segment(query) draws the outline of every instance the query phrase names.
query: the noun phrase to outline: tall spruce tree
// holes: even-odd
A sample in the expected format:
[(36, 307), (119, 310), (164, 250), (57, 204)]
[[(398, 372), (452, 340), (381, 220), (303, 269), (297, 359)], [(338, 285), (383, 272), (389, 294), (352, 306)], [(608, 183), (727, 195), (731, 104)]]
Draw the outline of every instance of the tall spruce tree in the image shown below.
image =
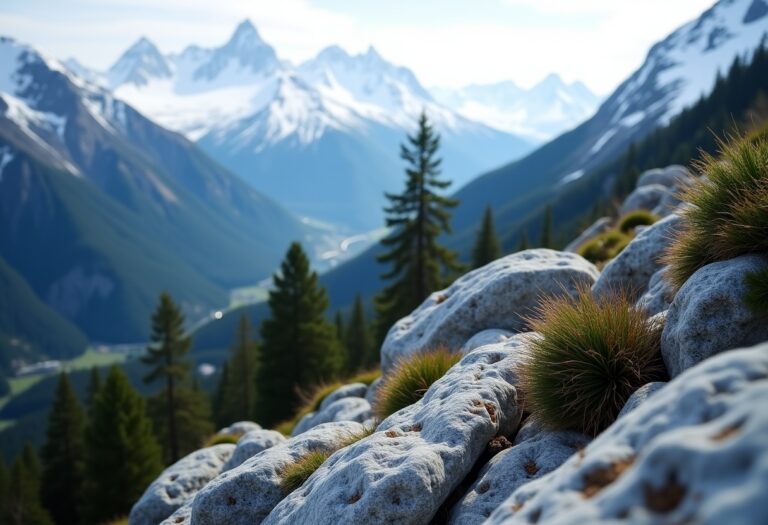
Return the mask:
[(347, 372), (352, 373), (370, 367), (377, 362), (377, 356), (374, 351), (374, 347), (369, 327), (366, 319), (364, 305), (360, 294), (357, 294), (347, 327), (345, 338), (345, 345), (348, 357), (347, 364)]
[(0, 455), (0, 523), (7, 523), (7, 517), (6, 511), (7, 505), (7, 499), (9, 491), (10, 478), (10, 474), (4, 459), (2, 455)]
[(523, 251), (529, 249), (529, 245), (528, 234), (527, 229), (524, 229), (521, 236), (517, 251)]
[(100, 373), (98, 367), (94, 366), (90, 368), (89, 379), (87, 386), (86, 395), (86, 406), (90, 407), (94, 400), (96, 395), (101, 387), (101, 378)]
[(539, 245), (542, 248), (553, 248), (553, 241), (552, 208), (549, 204), (545, 209), (543, 220), (542, 219), (541, 233)]
[(184, 332), (184, 318), (180, 310), (168, 293), (162, 292), (159, 303), (151, 319), (152, 326), (151, 343), (147, 348), (147, 354), (142, 358), (142, 362), (150, 366), (151, 370), (144, 378), (145, 383), (163, 382), (163, 390), (158, 394), (159, 398), (154, 400), (151, 412), (155, 415), (155, 425), (163, 440), (164, 454), (168, 463), (175, 463), (181, 456), (179, 417), (179, 411), (185, 409), (182, 405), (183, 397), (180, 392), (187, 378), (191, 365), (186, 358), (192, 341)]
[(493, 215), (490, 206), (487, 206), (484, 213), (482, 222), (472, 254), (472, 260), (473, 268), (478, 268), (487, 264), (497, 259), (501, 256), (501, 249), (499, 241), (495, 231), (493, 220)]
[(252, 338), (250, 321), (244, 313), (240, 318), (234, 343), (230, 351), (230, 357), (223, 371), (219, 390), (221, 398), (217, 405), (217, 416), (219, 423), (224, 426), (236, 421), (251, 420), (256, 416), (257, 394), (257, 369), (259, 364), (258, 345)]
[(127, 514), (146, 488), (156, 477), (162, 469), (161, 451), (153, 431), (152, 424), (146, 413), (144, 400), (131, 386), (127, 377), (118, 367), (112, 367), (90, 410), (85, 437), (86, 448), (84, 493), (82, 514), (84, 523), (97, 524)]
[(49, 413), (46, 440), (42, 450), (43, 472), (41, 486), (42, 502), (56, 523), (75, 525), (80, 522), (79, 509), (82, 502), (82, 493), (84, 481), (84, 458), (85, 454), (84, 441), (85, 416), (70, 383), (68, 376), (63, 372), (59, 378), (54, 400)]
[(382, 339), (391, 325), (417, 307), (429, 294), (443, 286), (448, 278), (462, 269), (457, 260), (457, 254), (440, 245), (437, 238), (442, 234), (450, 232), (450, 209), (456, 206), (459, 202), (439, 194), (450, 186), (451, 182), (439, 178), (441, 160), (437, 156), (441, 140), (429, 122), (426, 113), (421, 113), (416, 134), (407, 136), (407, 144), (401, 144), (400, 156), (407, 163), (405, 188), (402, 194), (385, 194), (390, 204), (385, 209), (387, 226), (393, 229), (392, 233), (381, 241), (388, 251), (377, 257), (379, 262), (390, 265), (390, 270), (382, 275), (383, 279), (392, 281), (376, 298), (378, 337)]
[(230, 384), (229, 364), (226, 361), (222, 366), (216, 390), (213, 397), (212, 408), (213, 408), (214, 420), (219, 427), (224, 427), (229, 425), (233, 421), (227, 411), (227, 403), (231, 391)]
[(261, 350), (262, 364), (259, 370), (259, 423), (270, 425), (290, 416), (297, 406), (297, 390), (308, 391), (316, 385), (337, 375), (342, 365), (342, 357), (334, 325), (328, 322), (325, 317), (328, 304), (327, 292), (319, 285), (317, 273), (311, 271), (309, 261), (300, 244), (293, 242), (290, 247), (278, 273), (273, 276), (274, 289), (269, 292), (268, 302), (272, 317), (264, 321), (261, 328), (262, 344)]
[(0, 523), (11, 525), (52, 525), (53, 523), (50, 516), (43, 506), (40, 497), (40, 479), (39, 464), (31, 447), (28, 443), (22, 453), (15, 461), (12, 467), (8, 481), (7, 492), (4, 494), (0, 517)]

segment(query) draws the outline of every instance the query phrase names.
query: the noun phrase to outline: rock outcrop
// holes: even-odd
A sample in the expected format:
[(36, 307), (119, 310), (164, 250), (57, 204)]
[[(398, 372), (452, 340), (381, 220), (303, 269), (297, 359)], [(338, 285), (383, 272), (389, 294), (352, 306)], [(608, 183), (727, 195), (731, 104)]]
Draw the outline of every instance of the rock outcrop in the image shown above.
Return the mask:
[(395, 413), (381, 423), (374, 434), (334, 454), (300, 488), (289, 495), (270, 514), (264, 524), (325, 523), (363, 524), (380, 523), (427, 524), (454, 488), (464, 479), (493, 436), (511, 434), (519, 424), (521, 413), (517, 400), (515, 367), (519, 360), (519, 345), (502, 343), (483, 347), (467, 355), (442, 378), (433, 384), (420, 401)]
[(191, 521), (196, 525), (254, 525), (262, 522), (275, 506), (285, 495), (280, 487), (282, 470), (306, 452), (313, 450), (333, 450), (335, 444), (352, 435), (363, 431), (363, 426), (353, 422), (340, 422), (323, 424), (285, 442), (270, 448), (248, 459), (241, 465), (218, 476), (196, 495), (191, 505)]
[(259, 429), (250, 431), (241, 437), (238, 441), (235, 449), (230, 458), (226, 463), (221, 471), (226, 471), (238, 466), (251, 457), (271, 447), (286, 441), (286, 438), (278, 432), (271, 430)]
[(629, 212), (637, 210), (643, 210), (652, 211), (659, 205), (664, 196), (668, 194), (670, 190), (664, 186), (659, 184), (650, 184), (637, 187), (624, 201), (619, 212), (621, 216)]
[(360, 423), (366, 423), (372, 419), (372, 408), (369, 402), (365, 398), (357, 397), (344, 397), (336, 400), (329, 405), (315, 412), (308, 414), (302, 418), (293, 430), (292, 435), (296, 436), (323, 423), (342, 421), (354, 421)]
[(601, 217), (586, 229), (575, 239), (566, 246), (563, 251), (568, 252), (576, 253), (580, 247), (589, 241), (612, 228), (613, 220), (608, 217)]
[(768, 340), (768, 316), (755, 314), (743, 303), (747, 289), (745, 278), (747, 273), (768, 267), (768, 258), (756, 255), (748, 255), (707, 265), (695, 272), (679, 290), (668, 311), (666, 323), (662, 336), (661, 348), (664, 361), (671, 376), (677, 376), (690, 367), (711, 356), (724, 350)]
[(129, 525), (154, 525), (158, 524), (192, 499), (198, 491), (219, 474), (235, 450), (235, 444), (221, 444), (199, 450), (188, 455), (166, 469), (147, 489), (131, 510), (129, 518)]
[(687, 371), (664, 387), (633, 411), (617, 421), (580, 453), (573, 456), (557, 470), (517, 489), (489, 518), (488, 525), (505, 525), (539, 523), (562, 525), (641, 523), (753, 524), (768, 523), (768, 501), (766, 497), (768, 474), (768, 450), (765, 439), (768, 433), (768, 343), (752, 348), (733, 351), (714, 357)]
[(578, 255), (545, 249), (535, 249), (508, 255), (461, 277), (445, 290), (433, 293), (410, 315), (397, 322), (389, 331), (381, 349), (382, 367), (385, 375), (399, 359), (421, 351), (442, 347), (459, 350), (474, 333), (493, 328), (517, 332), (525, 328), (524, 318), (538, 305), (541, 295), (574, 294), (579, 286), (592, 285), (599, 274), (595, 266)]

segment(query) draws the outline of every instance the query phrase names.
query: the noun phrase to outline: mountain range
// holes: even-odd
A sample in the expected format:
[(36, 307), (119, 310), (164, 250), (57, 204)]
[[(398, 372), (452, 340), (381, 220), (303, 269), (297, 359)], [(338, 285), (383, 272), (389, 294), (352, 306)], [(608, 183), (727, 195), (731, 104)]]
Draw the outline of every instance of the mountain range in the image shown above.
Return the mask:
[(112, 90), (117, 98), (126, 101), (163, 126), (183, 134), (253, 186), (297, 214), (347, 227), (352, 233), (381, 227), (385, 191), (398, 191), (402, 184), (402, 166), (398, 156), (399, 144), (414, 127), (418, 114), (425, 110), (442, 135), (444, 175), (458, 187), (479, 172), (520, 156), (534, 147), (532, 141), (467, 118), (435, 100), (409, 69), (390, 64), (372, 47), (364, 53), (352, 56), (338, 46), (327, 47), (311, 60), (295, 66), (279, 58), (273, 47), (266, 43), (249, 20), (241, 22), (227, 42), (216, 49), (191, 46), (177, 54), (164, 54), (145, 37), (127, 49), (107, 72), (96, 73), (73, 61), (67, 62), (71, 70)]
[(569, 84), (563, 81), (559, 75), (552, 73), (529, 89), (522, 88), (512, 81), (507, 81), (491, 84), (473, 84), (457, 89), (434, 87), (431, 91), (436, 100), (454, 109), (467, 118), (528, 138), (536, 142), (544, 142), (575, 127), (593, 115), (599, 104), (601, 98), (595, 94), (582, 82), (576, 81)]
[(216, 163), (184, 137), (159, 126), (104, 89), (84, 81), (55, 60), (7, 37), (0, 39), (0, 256), (31, 288), (43, 304), (79, 328), (93, 341), (126, 342), (147, 340), (149, 315), (160, 291), (167, 289), (180, 301), (191, 320), (205, 317), (211, 309), (227, 303), (229, 288), (269, 277), (292, 238), (310, 243), (315, 232), (280, 206)]

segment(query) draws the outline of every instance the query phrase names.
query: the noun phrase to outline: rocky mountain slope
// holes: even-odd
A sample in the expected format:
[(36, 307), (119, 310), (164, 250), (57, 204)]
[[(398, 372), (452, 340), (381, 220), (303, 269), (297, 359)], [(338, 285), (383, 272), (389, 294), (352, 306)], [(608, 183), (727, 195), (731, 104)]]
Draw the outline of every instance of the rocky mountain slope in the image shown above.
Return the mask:
[(109, 342), (142, 341), (148, 332), (148, 317), (160, 291), (166, 288), (179, 299), (192, 319), (204, 317), (212, 307), (227, 303), (227, 288), (256, 282), (272, 273), (290, 239), (306, 239), (310, 230), (277, 204), (257, 192), (209, 158), (184, 137), (160, 127), (105, 90), (88, 83), (26, 45), (4, 37), (0, 44), (0, 254), (28, 283), (40, 299), (81, 328), (92, 339)]
[[(312, 59), (295, 67), (285, 63), (247, 19), (238, 26), (229, 41), (216, 49), (191, 46), (178, 54), (162, 54), (152, 42), (143, 38), (126, 51), (101, 78), (104, 85), (162, 125), (182, 133), (252, 185), (298, 213), (360, 230), (380, 227), (383, 192), (399, 189), (401, 182), (398, 144), (411, 129), (420, 111), (425, 109), (442, 133), (446, 175), (458, 184), (468, 181), (475, 174), (529, 151), (531, 142), (468, 119), (435, 101), (410, 70), (389, 63), (372, 48), (354, 57), (338, 47), (327, 48)], [(91, 78), (99, 76), (72, 63), (72, 68)]]
[[(747, 305), (745, 275), (768, 270), (766, 252), (736, 255), (703, 265), (675, 290), (664, 276), (677, 262), (661, 263), (658, 258), (691, 226), (688, 204), (676, 200), (676, 190), (695, 181), (685, 169), (677, 166), (645, 173), (624, 203), (626, 210), (653, 210), (664, 218), (637, 231), (633, 240), (601, 270), (577, 254), (544, 249), (528, 250), (503, 257), (458, 279), (447, 289), (435, 292), (391, 329), (381, 349), (382, 377), (371, 385), (347, 384), (327, 396), (315, 411), (305, 416), (286, 440), (252, 423), (239, 423), (244, 433), (236, 445), (219, 445), (197, 451), (165, 470), (133, 507), (130, 525), (182, 524), (399, 523), (405, 524), (630, 523), (760, 524), (768, 518), (766, 475), (768, 415), (763, 406), (768, 399), (768, 315)], [(642, 384), (628, 392), (606, 428), (592, 435), (575, 428), (556, 428), (535, 409), (529, 364), (536, 356), (534, 343), (550, 335), (530, 331), (526, 319), (550, 293), (572, 298), (586, 293), (592, 302), (609, 301), (618, 285), (634, 291), (628, 308), (640, 315), (642, 330), (654, 336), (663, 380)], [(428, 388), (419, 400), (378, 421), (370, 410), (387, 392), (385, 385), (398, 375), (398, 363), (440, 346), (459, 350), (464, 357)], [(330, 450), (329, 456), (296, 489), (288, 490), (282, 480), (283, 473), (311, 451)], [(587, 386), (608, 364), (602, 351), (592, 350), (592, 359), (577, 360), (569, 353), (567, 364), (582, 371), (563, 380)], [(617, 345), (621, 335), (582, 323), (594, 318), (570, 318), (570, 329), (595, 334), (595, 350), (604, 336)], [(764, 179), (767, 147), (764, 142), (757, 174)], [(659, 199), (639, 199), (650, 188), (660, 191)], [(557, 413), (576, 410), (568, 401)], [(362, 423), (374, 429), (361, 435)], [(360, 436), (349, 445), (349, 435)]]
[(434, 88), (430, 90), (437, 100), (468, 118), (538, 141), (547, 141), (575, 127), (592, 116), (599, 104), (600, 98), (581, 82), (566, 83), (556, 74), (551, 74), (529, 89), (521, 88), (511, 81), (501, 82), (493, 84), (473, 84), (458, 89), (444, 88)]

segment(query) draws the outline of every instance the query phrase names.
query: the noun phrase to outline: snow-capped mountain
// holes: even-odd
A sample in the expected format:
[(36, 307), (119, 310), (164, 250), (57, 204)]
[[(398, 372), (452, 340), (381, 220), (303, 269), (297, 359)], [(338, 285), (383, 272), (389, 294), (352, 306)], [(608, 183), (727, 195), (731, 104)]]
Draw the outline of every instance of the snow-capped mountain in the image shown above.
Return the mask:
[(362, 54), (352, 56), (337, 46), (325, 49), (316, 57), (296, 67), (280, 60), (272, 47), (262, 39), (255, 27), (246, 19), (223, 46), (210, 49), (190, 46), (181, 53), (163, 55), (148, 39), (142, 39), (125, 52), (99, 82), (112, 89), (118, 99), (125, 100), (161, 124), (198, 142), (208, 153), (266, 193), (300, 214), (363, 230), (380, 226), (384, 192), (399, 190), (403, 179), (398, 144), (414, 127), (418, 114), (424, 109), (443, 135), (443, 170), (457, 186), (469, 180), (475, 174), (519, 156), (531, 148), (529, 141), (469, 119), (435, 101), (410, 70), (389, 63), (372, 48)]
[(684, 25), (651, 47), (643, 64), (610, 95), (592, 117), (576, 128), (551, 141), (524, 158), (479, 177), (458, 192), (457, 197), (461, 202), (454, 215), (454, 227), (470, 237), (484, 206), (490, 204), (497, 211), (497, 226), (510, 228), (526, 214), (567, 189), (569, 184), (586, 176), (625, 153), (630, 144), (642, 139), (659, 126), (668, 123), (671, 118), (712, 90), (719, 74), (724, 74), (736, 58), (747, 59), (758, 46), (768, 41), (768, 0), (721, 0), (696, 19)]
[(520, 87), (510, 80), (492, 84), (474, 84), (457, 89), (435, 87), (430, 90), (437, 100), (470, 119), (538, 141), (548, 140), (574, 127), (593, 115), (599, 104), (600, 98), (581, 82), (565, 83), (557, 74), (550, 74), (540, 82), (527, 90)]
[[(15, 40), (0, 37), (0, 256), (20, 274), (41, 300), (97, 341), (120, 342), (143, 340), (148, 336), (146, 322), (161, 290), (168, 289), (185, 308), (189, 319), (197, 319), (226, 304), (229, 288), (250, 284), (271, 274), (292, 238), (311, 243), (316, 232), (204, 154), (197, 146), (178, 134), (160, 127), (107, 90), (88, 83), (58, 62)], [(147, 62), (139, 59), (137, 71), (147, 72)]]

